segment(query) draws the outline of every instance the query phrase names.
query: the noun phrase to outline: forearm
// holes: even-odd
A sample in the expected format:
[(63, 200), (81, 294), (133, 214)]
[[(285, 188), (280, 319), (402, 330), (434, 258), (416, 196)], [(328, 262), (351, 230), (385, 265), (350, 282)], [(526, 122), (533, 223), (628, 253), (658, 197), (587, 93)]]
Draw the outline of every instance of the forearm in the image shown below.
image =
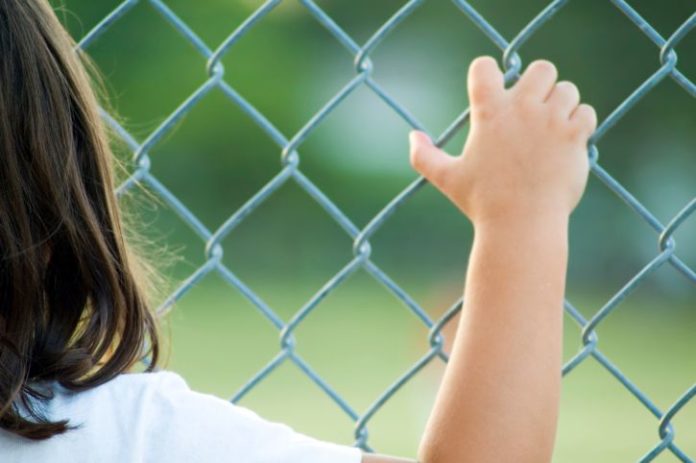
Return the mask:
[(560, 392), (562, 349), (562, 308), (567, 260), (567, 216), (541, 221), (521, 220), (513, 226), (477, 225), (466, 278), (464, 304), (449, 363), (419, 450), (420, 462), (425, 463), (499, 462), (540, 463), (550, 461), (554, 442)]

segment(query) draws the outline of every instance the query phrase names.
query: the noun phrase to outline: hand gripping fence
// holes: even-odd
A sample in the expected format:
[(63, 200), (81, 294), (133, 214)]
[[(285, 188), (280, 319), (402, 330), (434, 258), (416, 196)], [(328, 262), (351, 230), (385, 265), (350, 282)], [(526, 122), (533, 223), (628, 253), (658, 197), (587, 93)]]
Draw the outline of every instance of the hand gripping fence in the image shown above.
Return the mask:
[[(280, 333), (280, 352), (232, 396), (231, 401), (236, 403), (285, 361), (292, 362), (355, 422), (354, 445), (368, 451), (373, 450), (368, 443), (368, 424), (384, 404), (406, 383), (432, 361), (449, 359), (443, 350), (442, 328), (461, 309), (462, 299), (455, 301), (440, 319), (434, 320), (400, 287), (370, 259), (371, 249), (370, 238), (394, 212), (426, 183), (425, 178), (418, 177), (386, 205), (361, 230), (299, 169), (300, 156), (298, 149), (315, 128), (354, 91), (362, 85), (370, 89), (413, 128), (425, 130), (416, 118), (389, 95), (372, 76), (373, 64), (370, 55), (388, 34), (423, 4), (424, 0), (409, 0), (381, 26), (361, 47), (313, 0), (295, 0), (354, 57), (355, 76), (291, 137), (286, 137), (267, 118), (226, 82), (221, 59), (237, 41), (280, 4), (282, 0), (267, 0), (256, 10), (213, 51), (161, 0), (139, 0), (147, 3), (180, 33), (207, 61), (208, 78), (142, 142), (137, 141), (103, 110), (102, 116), (128, 144), (133, 153), (134, 172), (116, 191), (119, 196), (139, 182), (149, 185), (205, 243), (205, 263), (194, 271), (157, 309), (162, 314), (210, 272), (216, 271), (232, 286), (241, 292)], [(353, 409), (296, 351), (294, 331), (325, 297), (361, 267), (394, 294), (429, 330), (429, 350), (376, 399), (362, 414)], [(281, 151), (280, 171), (213, 232), (208, 230), (195, 215), (150, 172), (151, 161), (148, 153), (176, 123), (216, 86), (272, 139)], [(320, 288), (286, 323), (222, 262), (223, 250), (220, 242), (255, 209), (284, 184), (292, 180), (309, 194), (353, 240), (353, 258)], [(696, 384), (690, 387), (665, 410), (659, 409), (599, 348), (596, 327), (633, 291), (651, 274), (664, 265), (671, 265), (691, 283), (696, 284), (696, 272), (677, 256), (674, 232), (696, 212), (696, 198), (692, 199), (665, 225), (600, 165), (597, 143), (636, 103), (664, 79), (672, 79), (692, 97), (696, 97), (696, 84), (678, 70), (675, 47), (696, 25), (696, 12), (665, 39), (624, 0), (608, 0), (656, 45), (656, 70), (602, 121), (587, 144), (592, 173), (655, 231), (659, 248), (655, 257), (636, 274), (588, 320), (566, 299), (564, 309), (580, 328), (582, 343), (579, 350), (562, 368), (565, 376), (589, 357), (593, 358), (657, 419), (657, 442), (639, 461), (648, 463), (667, 450), (682, 462), (693, 462), (694, 455), (688, 456), (676, 443), (673, 419), (696, 395)], [(541, 26), (567, 4), (568, 0), (553, 0), (511, 40), (507, 40), (465, 0), (451, 0), (458, 10), (501, 50), (506, 82), (518, 79), (522, 63), (518, 51)], [(79, 41), (78, 47), (84, 50), (140, 1), (125, 0)], [(441, 147), (468, 122), (469, 111), (467, 107), (436, 140)]]

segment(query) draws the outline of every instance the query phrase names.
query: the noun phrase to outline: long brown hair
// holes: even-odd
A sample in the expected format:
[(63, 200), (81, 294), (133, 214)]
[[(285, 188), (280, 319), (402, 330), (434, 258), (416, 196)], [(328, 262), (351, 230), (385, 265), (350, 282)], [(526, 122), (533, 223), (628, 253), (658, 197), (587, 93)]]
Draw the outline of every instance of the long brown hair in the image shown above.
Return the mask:
[(110, 144), (111, 135), (100, 119), (94, 66), (85, 54), (74, 50), (75, 44), (46, 0), (0, 0), (0, 428), (30, 439), (45, 439), (72, 428), (67, 420), (52, 421), (42, 413), (42, 403), (51, 397), (35, 385), (54, 380), (70, 390), (80, 391), (102, 384), (131, 368), (144, 353), (143, 345), (149, 340), (150, 371), (158, 361), (158, 338), (142, 272), (147, 267), (125, 242), (122, 218), (114, 192), (113, 156)]

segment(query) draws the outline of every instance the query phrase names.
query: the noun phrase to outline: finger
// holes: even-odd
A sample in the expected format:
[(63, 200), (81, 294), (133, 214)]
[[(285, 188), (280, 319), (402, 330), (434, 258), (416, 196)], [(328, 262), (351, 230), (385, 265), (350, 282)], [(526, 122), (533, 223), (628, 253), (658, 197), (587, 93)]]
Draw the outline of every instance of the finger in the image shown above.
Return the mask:
[(446, 153), (433, 144), (429, 137), (425, 133), (418, 131), (413, 131), (409, 133), (410, 149), (410, 162), (414, 169), (440, 189), (444, 184), (444, 179), (455, 158)]
[(580, 96), (578, 88), (573, 83), (566, 81), (561, 81), (554, 86), (549, 96), (546, 100), (546, 103), (558, 109), (564, 116), (569, 117), (571, 113), (578, 105), (580, 101)]
[(540, 101), (544, 101), (551, 91), (556, 81), (558, 74), (556, 67), (551, 62), (544, 60), (536, 60), (530, 64), (513, 88), (514, 92), (520, 95), (527, 95)]
[(504, 77), (495, 59), (489, 56), (482, 56), (473, 60), (469, 67), (467, 83), (470, 101), (474, 106), (487, 103), (496, 100), (504, 91)]
[(571, 114), (570, 118), (571, 122), (577, 124), (581, 132), (588, 137), (594, 132), (597, 126), (597, 118), (596, 113), (593, 107), (587, 104), (580, 104)]

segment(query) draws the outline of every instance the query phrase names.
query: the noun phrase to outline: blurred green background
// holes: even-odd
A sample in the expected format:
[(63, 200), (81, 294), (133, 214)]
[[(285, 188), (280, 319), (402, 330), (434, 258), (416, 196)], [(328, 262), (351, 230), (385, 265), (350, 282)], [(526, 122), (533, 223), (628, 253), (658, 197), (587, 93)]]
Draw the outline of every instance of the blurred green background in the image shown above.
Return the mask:
[[(360, 414), (427, 349), (427, 330), (392, 294), (361, 270), (328, 296), (296, 331), (298, 352)], [(218, 89), (214, 89), (150, 152), (153, 173), (213, 231), (280, 170), (280, 148)], [(286, 0), (260, 22), (224, 55), (225, 79), (289, 139), (354, 75), (353, 57), (296, 1)], [(224, 263), (286, 321), (351, 258), (351, 239), (301, 188), (291, 182), (282, 187), (224, 240)], [(407, 163), (407, 124), (368, 88), (357, 89), (299, 147), (302, 171), (361, 228), (416, 176)], [(502, 55), (449, 0), (429, 0), (403, 22), (373, 51), (374, 79), (436, 136), (467, 106), (465, 73), (469, 62), (480, 54)], [(87, 49), (106, 77), (111, 101), (132, 134), (141, 142), (186, 98), (206, 81), (205, 60), (147, 1), (141, 1)], [(664, 411), (696, 380), (696, 287), (668, 265), (663, 267), (627, 298), (598, 328), (600, 348)], [(279, 352), (278, 333), (245, 298), (216, 275), (210, 275), (177, 302), (165, 323), (165, 334), (171, 337), (168, 367), (182, 374), (193, 388), (228, 398)], [(696, 194), (696, 100), (667, 78), (637, 104), (599, 143), (600, 163), (665, 224)], [(520, 49), (523, 61), (545, 58), (556, 62), (561, 79), (573, 80), (602, 120), (659, 66), (659, 49), (607, 0), (571, 1)], [(428, 184), (390, 218), (372, 239), (372, 259), (435, 318), (460, 295), (471, 238), (471, 224)], [(572, 219), (568, 298), (588, 318), (659, 252), (655, 232), (594, 177)], [(634, 462), (658, 441), (657, 420), (592, 358), (565, 377), (555, 462)], [(286, 422), (303, 433), (346, 444), (352, 443), (352, 421), (291, 363), (285, 363), (240, 402), (269, 419)], [(396, 394), (369, 422), (370, 444), (382, 453), (414, 457), (444, 366), (434, 362)], [(204, 245), (172, 211), (136, 190), (129, 196), (154, 253), (162, 253), (161, 268), (171, 290), (204, 262)], [(249, 0), (166, 0), (166, 4), (214, 50), (262, 2)], [(401, 0), (316, 1), (360, 45), (405, 2)], [(508, 41), (548, 3), (544, 0), (475, 0), (470, 2)], [(78, 40), (121, 2), (105, 0), (53, 0), (59, 17)], [(629, 3), (666, 38), (695, 11), (693, 0), (638, 0)], [(696, 459), (696, 403), (689, 404), (675, 418), (677, 444)], [(679, 257), (696, 269), (696, 217), (689, 219), (676, 233)], [(678, 44), (679, 70), (696, 80), (696, 32)], [(565, 356), (569, 359), (581, 346), (578, 327), (567, 317)], [(446, 148), (458, 154), (466, 134), (464, 129)], [(678, 461), (665, 451), (655, 462)]]

